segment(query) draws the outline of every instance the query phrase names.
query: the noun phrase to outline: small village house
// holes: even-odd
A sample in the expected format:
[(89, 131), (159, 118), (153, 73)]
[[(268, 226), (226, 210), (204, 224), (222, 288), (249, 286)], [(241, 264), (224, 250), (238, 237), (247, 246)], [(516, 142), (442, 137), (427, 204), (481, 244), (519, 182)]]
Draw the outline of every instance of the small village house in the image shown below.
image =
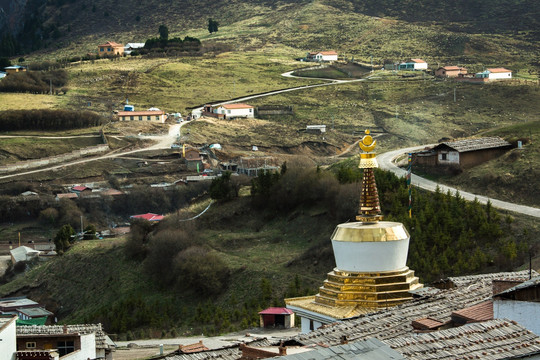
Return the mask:
[(320, 62), (324, 62), (337, 61), (338, 59), (338, 53), (335, 51), (321, 51), (319, 52), (309, 52), (306, 57), (306, 60), (309, 61)]
[(445, 142), (441, 143), (433, 148), (413, 153), (413, 165), (429, 168), (436, 168), (443, 169), (444, 167), (469, 168), (477, 165), (501, 155), (513, 146), (509, 142), (497, 137), (485, 137), (487, 138), (469, 139)]
[(183, 155), (186, 161), (187, 169), (191, 171), (202, 171), (203, 169), (203, 165), (202, 156), (199, 150), (191, 147), (192, 148), (187, 148), (183, 153)]
[(260, 320), (260, 327), (277, 327), (290, 328), (294, 327), (295, 320), (294, 319), (294, 313), (292, 310), (282, 307), (271, 307), (259, 312)]
[(2, 78), (6, 77), (7, 73), (3, 71), (0, 71), (0, 79), (4, 79)]
[(36, 250), (33, 249), (26, 246), (20, 246), (16, 248), (11, 250), (10, 251), (10, 252), (12, 264), (15, 264), (21, 261), (29, 261), (36, 258), (40, 255), (40, 251)]
[(78, 195), (76, 193), (72, 192), (68, 193), (60, 193), (56, 195), (55, 200), (58, 201), (62, 200), (63, 199), (77, 199), (78, 197)]
[(21, 72), (26, 72), (27, 70), (28, 69), (24, 66), (16, 65), (12, 66), (9, 66), (4, 68), (4, 69), (7, 74), (7, 75), (16, 73)]
[(146, 43), (127, 43), (124, 47), (124, 52), (126, 55), (130, 55), (134, 50), (136, 50), (144, 48), (145, 44)]
[(74, 186), (69, 190), (73, 193), (78, 194), (76, 195), (91, 193), (92, 191), (93, 190), (89, 187), (82, 185), (76, 185), (78, 186)]
[(435, 76), (440, 77), (447, 78), (451, 78), (466, 74), (467, 74), (467, 69), (463, 67), (457, 66), (446, 66), (442, 67), (439, 67), (435, 72)]
[(109, 55), (109, 56), (122, 55), (124, 54), (124, 45), (115, 42), (109, 41), (105, 43), (100, 45), (98, 45), (98, 56), (102, 56)]
[(400, 63), (398, 67), (399, 70), (427, 70), (428, 66), (427, 62), (421, 59), (411, 59), (410, 61), (406, 62)]
[(80, 324), (74, 325), (30, 326), (18, 326), (16, 330), (17, 355), (17, 359), (26, 360), (35, 359), (40, 353), (54, 351), (58, 353), (60, 359), (78, 360), (97, 359), (112, 360), (112, 351), (116, 347), (114, 343), (103, 330), (101, 324)]
[(164, 123), (166, 119), (166, 115), (165, 112), (158, 109), (154, 110), (149, 109), (145, 111), (119, 111), (117, 114), (118, 119), (121, 121), (152, 121), (162, 123)]
[(250, 105), (241, 103), (235, 104), (226, 104), (214, 106), (210, 105), (205, 105), (203, 109), (203, 115), (206, 116), (215, 117), (219, 119), (224, 119), (247, 118), (254, 118), (254, 107)]
[(489, 68), (482, 72), (480, 72), (475, 74), (475, 78), (482, 79), (488, 79), (489, 81), (496, 80), (504, 80), (511, 79), (512, 77), (512, 71), (504, 68)]

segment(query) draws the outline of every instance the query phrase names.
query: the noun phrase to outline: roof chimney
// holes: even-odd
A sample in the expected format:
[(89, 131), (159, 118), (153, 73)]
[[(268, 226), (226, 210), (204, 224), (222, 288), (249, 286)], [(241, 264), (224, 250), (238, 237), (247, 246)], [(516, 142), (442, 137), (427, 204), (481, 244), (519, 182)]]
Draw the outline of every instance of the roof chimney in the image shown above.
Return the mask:
[(281, 356), (283, 356), (287, 355), (287, 351), (285, 346), (283, 344), (283, 340), (280, 344), (279, 349), (278, 347), (279, 351), (279, 355)]
[(66, 334), (68, 333), (68, 327), (65, 323), (63, 326), (63, 333)]
[(340, 344), (345, 345), (343, 344), (348, 344), (348, 339), (346, 335), (342, 335), (340, 338)]

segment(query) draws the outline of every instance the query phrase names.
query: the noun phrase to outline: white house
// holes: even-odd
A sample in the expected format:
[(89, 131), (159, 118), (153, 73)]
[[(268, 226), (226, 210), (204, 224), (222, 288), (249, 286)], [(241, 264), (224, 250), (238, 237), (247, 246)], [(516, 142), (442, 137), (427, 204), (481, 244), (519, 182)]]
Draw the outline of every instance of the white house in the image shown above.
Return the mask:
[(17, 348), (16, 337), (16, 324), (17, 316), (9, 315), (11, 316), (0, 316), (0, 360), (15, 360), (15, 356)]
[(475, 74), (476, 79), (477, 78), (486, 78), (490, 80), (512, 79), (512, 71), (504, 68), (489, 68), (484, 71)]
[(39, 256), (40, 252), (40, 251), (35, 250), (26, 246), (20, 246), (12, 250), (10, 250), (11, 260), (14, 265), (18, 262), (23, 261), (28, 261), (33, 259)]
[(225, 115), (225, 118), (229, 119), (238, 118), (254, 118), (254, 107), (250, 105), (241, 103), (235, 104), (227, 104), (221, 105), (214, 110), (215, 113)]
[(335, 51), (322, 51), (318, 52), (312, 52), (308, 53), (307, 58), (308, 61), (316, 61), (320, 62), (325, 61), (337, 61), (338, 59), (338, 53)]
[(124, 53), (128, 55), (131, 54), (132, 51), (135, 50), (139, 49), (144, 48), (145, 44), (146, 43), (127, 43), (124, 47)]
[(401, 70), (427, 70), (428, 66), (427, 62), (421, 59), (411, 59), (410, 61), (402, 63), (400, 63), (398, 69)]

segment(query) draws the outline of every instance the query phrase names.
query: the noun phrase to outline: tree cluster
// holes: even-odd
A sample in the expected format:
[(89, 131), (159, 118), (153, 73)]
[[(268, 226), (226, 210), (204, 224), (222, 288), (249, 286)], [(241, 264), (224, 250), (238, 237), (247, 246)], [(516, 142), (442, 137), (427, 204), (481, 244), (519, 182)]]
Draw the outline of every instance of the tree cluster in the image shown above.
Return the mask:
[(60, 91), (66, 92), (67, 90), (63, 88), (66, 85), (68, 78), (67, 72), (62, 69), (44, 72), (32, 71), (28, 71), (11, 74), (3, 79), (0, 83), (0, 92), (18, 92), (40, 94), (50, 93), (52, 85), (52, 91), (56, 93)]
[(0, 131), (33, 130), (61, 130), (83, 128), (103, 125), (106, 121), (98, 114), (93, 112), (87, 111), (57, 110), (42, 109), (38, 110), (18, 110), (4, 111), (0, 112)]

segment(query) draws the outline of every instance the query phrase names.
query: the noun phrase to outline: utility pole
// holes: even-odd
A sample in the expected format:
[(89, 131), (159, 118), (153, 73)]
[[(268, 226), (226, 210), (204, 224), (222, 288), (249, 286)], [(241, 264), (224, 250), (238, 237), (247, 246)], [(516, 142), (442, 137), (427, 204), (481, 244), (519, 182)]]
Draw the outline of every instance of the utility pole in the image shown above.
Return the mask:
[(85, 235), (83, 233), (83, 217), (81, 214), (80, 218), (81, 228), (81, 235)]
[(454, 102), (456, 102), (456, 87), (454, 87)]
[(371, 55), (371, 72), (373, 72), (373, 55)]
[(50, 95), (54, 94), (52, 92), (52, 79), (48, 79), (50, 80)]

